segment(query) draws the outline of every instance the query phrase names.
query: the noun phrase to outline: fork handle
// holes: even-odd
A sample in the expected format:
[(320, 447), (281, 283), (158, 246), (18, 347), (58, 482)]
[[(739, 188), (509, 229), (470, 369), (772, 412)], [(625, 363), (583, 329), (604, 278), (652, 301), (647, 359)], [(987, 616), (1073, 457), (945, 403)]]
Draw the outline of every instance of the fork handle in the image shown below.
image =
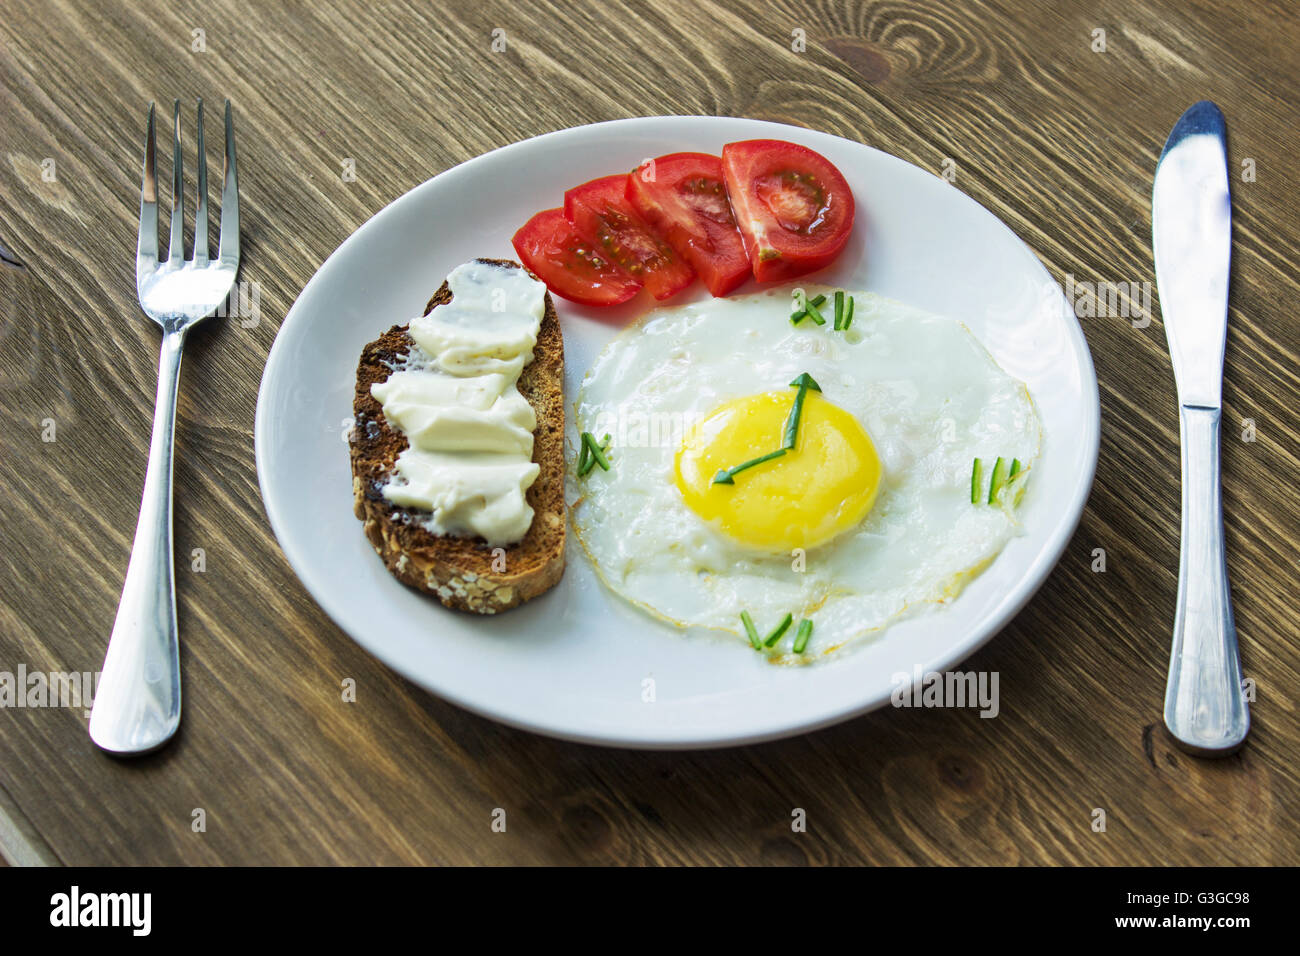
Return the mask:
[(116, 755), (127, 756), (148, 753), (171, 739), (180, 722), (180, 663), (174, 587), (172, 519), (173, 439), (184, 330), (165, 329), (162, 339), (152, 436), (139, 516), (124, 585), (91, 714), (88, 732), (97, 746)]
[(1182, 491), (1182, 519), (1177, 607), (1164, 714), (1165, 724), (1182, 749), (1205, 756), (1229, 754), (1241, 746), (1249, 731), (1249, 713), (1244, 693), (1227, 573), (1223, 535), (1220, 475), (1220, 409), (1181, 405)]

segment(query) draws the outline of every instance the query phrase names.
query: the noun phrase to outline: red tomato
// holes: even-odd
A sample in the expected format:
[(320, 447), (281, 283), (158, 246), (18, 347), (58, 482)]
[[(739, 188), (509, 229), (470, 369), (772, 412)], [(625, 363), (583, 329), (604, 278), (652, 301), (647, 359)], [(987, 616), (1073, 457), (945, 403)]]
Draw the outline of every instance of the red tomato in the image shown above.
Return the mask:
[(714, 296), (726, 296), (750, 276), (751, 266), (727, 196), (719, 157), (701, 153), (676, 153), (658, 158), (633, 171), (627, 178), (626, 196), (636, 210), (694, 269)]
[(642, 283), (626, 275), (607, 260), (593, 252), (591, 244), (577, 235), (561, 209), (557, 208), (537, 213), (512, 237), (512, 243), (523, 264), (545, 283), (550, 291), (574, 302), (591, 305), (612, 305), (627, 301), (639, 292)]
[(811, 149), (793, 143), (771, 140), (754, 140), (727, 144), (722, 151), (721, 164), (728, 193), (756, 278), (761, 282), (787, 280), (829, 265), (842, 249), (852, 229), (855, 207), (851, 190), (840, 172), (826, 159)]
[(565, 192), (564, 213), (577, 233), (589, 241), (596, 252), (645, 286), (658, 299), (664, 299), (683, 289), (693, 281), (694, 273), (689, 264), (676, 253), (670, 245), (658, 237), (625, 198), (627, 176), (622, 174), (596, 179)]

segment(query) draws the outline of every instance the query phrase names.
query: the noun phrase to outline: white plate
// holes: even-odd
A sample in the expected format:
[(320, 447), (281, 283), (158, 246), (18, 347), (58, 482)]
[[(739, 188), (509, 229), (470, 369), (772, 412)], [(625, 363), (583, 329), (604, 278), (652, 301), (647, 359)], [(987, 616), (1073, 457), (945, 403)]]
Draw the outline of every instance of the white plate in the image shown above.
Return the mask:
[[(321, 607), (358, 643), (407, 678), (460, 706), (518, 727), (569, 739), (630, 747), (681, 748), (737, 744), (785, 736), (843, 720), (888, 702), (896, 673), (950, 669), (1002, 628), (1046, 579), (1076, 527), (1093, 480), (1099, 441), (1098, 385), (1084, 337), (1062, 294), (1030, 249), (989, 212), (944, 180), (888, 154), (834, 136), (785, 125), (735, 118), (653, 116), (563, 130), (496, 150), (434, 177), (386, 207), (345, 241), (310, 281), (282, 324), (266, 365), (257, 407), (255, 442), (260, 486), (271, 524), (292, 567)], [(564, 578), (553, 591), (507, 614), (481, 618), (453, 612), (396, 582), (372, 551), (353, 513), (346, 431), (360, 350), (381, 332), (418, 314), (451, 268), (475, 256), (515, 258), (508, 239), (537, 210), (560, 205), (566, 187), (632, 167), (645, 158), (686, 150), (718, 153), (726, 142), (755, 138), (789, 139), (821, 152), (845, 174), (857, 199), (857, 226), (844, 254), (817, 281), (876, 292), (965, 321), (1008, 372), (1026, 381), (1043, 421), (1044, 445), (1021, 509), (1025, 531), (950, 606), (896, 624), (874, 642), (825, 663), (803, 668), (774, 668), (739, 642), (685, 636), (638, 613), (602, 589), (574, 540)], [(565, 337), (567, 397), (570, 403), (592, 358), (623, 322), (650, 307), (646, 294), (615, 310), (588, 309), (557, 299)], [(681, 301), (708, 295), (697, 285)]]

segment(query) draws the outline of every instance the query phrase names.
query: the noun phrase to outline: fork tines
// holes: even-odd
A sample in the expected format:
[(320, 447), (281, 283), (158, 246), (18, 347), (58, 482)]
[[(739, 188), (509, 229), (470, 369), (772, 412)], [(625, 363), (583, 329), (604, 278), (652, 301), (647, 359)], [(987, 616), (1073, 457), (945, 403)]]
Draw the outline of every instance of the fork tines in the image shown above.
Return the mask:
[[(144, 154), (139, 234), (137, 252), (137, 277), (158, 267), (159, 262), (157, 182), (155, 164), (155, 106), (151, 101), (148, 112), (146, 145)], [(239, 229), (236, 157), (230, 100), (225, 100), (225, 145), (219, 244), (217, 258), (222, 264), (237, 267), (239, 260)], [(180, 131), (180, 99), (174, 100), (173, 144), (174, 148), (172, 196), (168, 264), (178, 266), (185, 262), (184, 241), (183, 162)], [(197, 266), (209, 263), (207, 173), (204, 139), (203, 101), (200, 97), (197, 108), (197, 201), (192, 260)]]

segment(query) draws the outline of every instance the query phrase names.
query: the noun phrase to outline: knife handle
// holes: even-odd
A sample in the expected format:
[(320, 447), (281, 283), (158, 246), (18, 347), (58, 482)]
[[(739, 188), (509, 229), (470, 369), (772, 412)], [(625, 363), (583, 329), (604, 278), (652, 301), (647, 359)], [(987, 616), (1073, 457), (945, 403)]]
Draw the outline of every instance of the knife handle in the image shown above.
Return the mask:
[(1179, 590), (1164, 713), (1165, 724), (1181, 748), (1206, 757), (1230, 754), (1243, 744), (1249, 729), (1249, 712), (1244, 693), (1227, 573), (1223, 535), (1220, 476), (1220, 409), (1200, 406), (1181, 406), (1182, 508)]

